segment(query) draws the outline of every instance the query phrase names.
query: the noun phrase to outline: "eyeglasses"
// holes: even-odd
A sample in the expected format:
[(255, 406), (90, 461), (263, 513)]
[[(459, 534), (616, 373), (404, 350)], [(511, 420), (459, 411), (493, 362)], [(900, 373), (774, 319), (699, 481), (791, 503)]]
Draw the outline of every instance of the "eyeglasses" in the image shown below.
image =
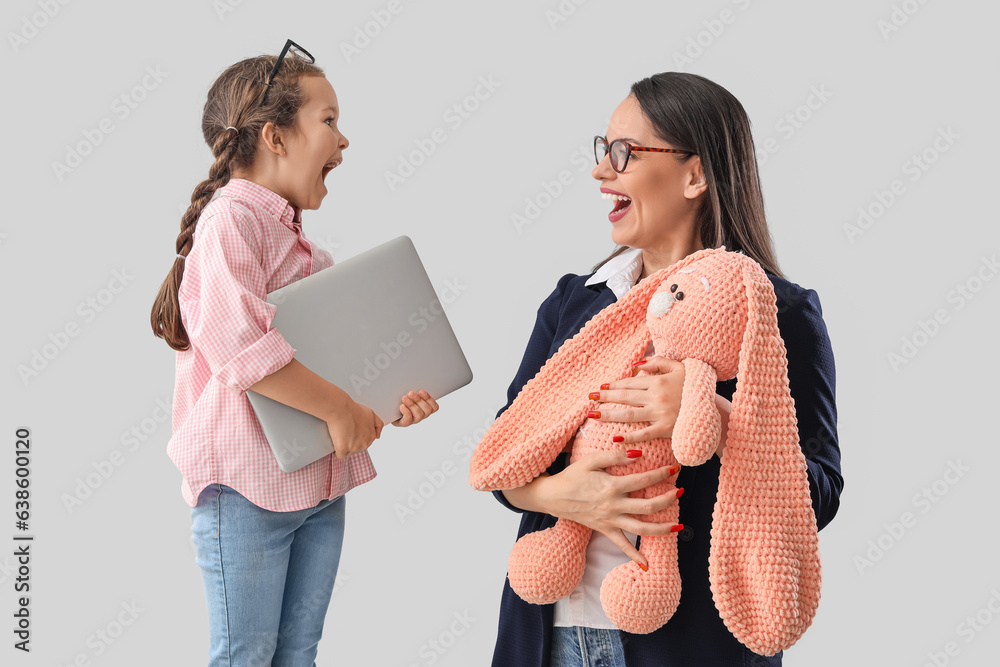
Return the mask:
[(605, 137), (594, 136), (594, 152), (596, 163), (600, 164), (604, 157), (610, 153), (610, 163), (615, 172), (620, 173), (625, 170), (630, 156), (633, 151), (643, 151), (665, 153), (676, 153), (692, 155), (697, 155), (697, 153), (683, 150), (653, 147), (634, 146), (620, 139), (615, 140), (609, 145)]
[[(288, 39), (278, 57), (267, 81), (263, 82), (254, 80), (258, 83), (261, 83), (269, 87), (265, 91), (260, 104), (263, 105), (267, 94), (274, 81), (283, 60), (289, 52), (294, 56), (301, 59), (310, 64), (315, 63), (315, 58), (307, 51), (303, 47)], [(248, 80), (252, 80), (247, 77), (240, 77)]]

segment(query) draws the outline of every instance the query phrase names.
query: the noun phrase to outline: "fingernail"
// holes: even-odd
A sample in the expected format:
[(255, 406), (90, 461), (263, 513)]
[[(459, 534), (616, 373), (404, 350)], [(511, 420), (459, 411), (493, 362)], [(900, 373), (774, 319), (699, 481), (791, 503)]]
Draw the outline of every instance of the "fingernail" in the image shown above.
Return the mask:
[(643, 455), (641, 450), (630, 449), (632, 450), (626, 450), (627, 457), (631, 459), (637, 458)]
[(683, 494), (684, 492), (684, 488), (682, 487), (678, 487), (677, 490), (676, 494), (675, 499), (679, 499)]
[(684, 528), (683, 524), (677, 524), (671, 528), (669, 532), (680, 532)]
[(616, 443), (620, 443), (624, 441), (624, 436), (618, 435), (613, 437), (613, 442)]
[(587, 416), (587, 418), (592, 419), (600, 419), (601, 415), (600, 411), (588, 411)]
[(648, 360), (646, 359), (642, 359), (632, 364), (635, 365), (642, 365), (646, 363), (647, 363)]
[(639, 562), (637, 562), (637, 564), (641, 570), (645, 572), (648, 571), (648, 567), (645, 565)]
[(603, 390), (609, 390), (610, 388), (610, 383), (605, 383), (601, 385), (600, 389)]
[(591, 400), (598, 401), (600, 398), (600, 393), (598, 392), (592, 392), (588, 395)]
[(671, 475), (677, 474), (680, 471), (681, 467), (678, 463), (678, 465), (674, 465), (669, 468), (668, 473)]

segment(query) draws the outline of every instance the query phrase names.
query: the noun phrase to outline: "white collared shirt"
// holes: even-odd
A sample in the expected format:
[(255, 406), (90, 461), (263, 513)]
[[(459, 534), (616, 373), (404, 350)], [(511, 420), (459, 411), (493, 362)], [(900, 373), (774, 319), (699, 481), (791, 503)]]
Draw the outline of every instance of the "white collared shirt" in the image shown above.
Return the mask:
[[(600, 587), (608, 572), (631, 559), (604, 534), (594, 531), (586, 550), (586, 566), (582, 581), (571, 594), (555, 603), (554, 614), (554, 625), (561, 627), (581, 626), (595, 628), (618, 629), (605, 613), (600, 600)], [(643, 262), (641, 249), (629, 248), (599, 268), (584, 285), (591, 285), (605, 282), (619, 300), (634, 285), (642, 272)], [(638, 537), (634, 534), (624, 530), (627, 537), (634, 546)], [(647, 357), (654, 351), (651, 343), (646, 352)]]

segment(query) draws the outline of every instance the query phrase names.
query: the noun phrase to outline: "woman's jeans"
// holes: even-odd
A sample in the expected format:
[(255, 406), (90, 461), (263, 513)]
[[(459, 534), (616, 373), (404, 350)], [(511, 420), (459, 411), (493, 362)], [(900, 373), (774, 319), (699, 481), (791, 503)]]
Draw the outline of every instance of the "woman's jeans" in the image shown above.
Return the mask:
[(276, 512), (257, 507), (231, 487), (213, 483), (204, 489), (191, 511), (193, 537), (196, 547), (196, 562), (202, 571), (208, 610), (210, 642), (210, 667), (230, 666), (249, 667), (313, 667), (336, 576), (342, 548), (345, 513), (345, 496), (319, 502), (315, 507), (289, 512)]
[(551, 661), (551, 667), (625, 667), (625, 658), (619, 630), (582, 627), (563, 627), (555, 626), (553, 630)]

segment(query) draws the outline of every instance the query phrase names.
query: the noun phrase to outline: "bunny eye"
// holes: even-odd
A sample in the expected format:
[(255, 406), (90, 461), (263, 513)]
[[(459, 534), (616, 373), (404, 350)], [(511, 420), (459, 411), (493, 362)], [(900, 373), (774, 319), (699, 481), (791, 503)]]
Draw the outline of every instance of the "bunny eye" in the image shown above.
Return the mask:
[(681, 301), (679, 300), (683, 300), (684, 296), (684, 293), (682, 292), (677, 292), (675, 295), (676, 300)]
[(670, 286), (670, 291), (675, 293), (678, 288), (678, 285), (676, 284), (674, 284)]

